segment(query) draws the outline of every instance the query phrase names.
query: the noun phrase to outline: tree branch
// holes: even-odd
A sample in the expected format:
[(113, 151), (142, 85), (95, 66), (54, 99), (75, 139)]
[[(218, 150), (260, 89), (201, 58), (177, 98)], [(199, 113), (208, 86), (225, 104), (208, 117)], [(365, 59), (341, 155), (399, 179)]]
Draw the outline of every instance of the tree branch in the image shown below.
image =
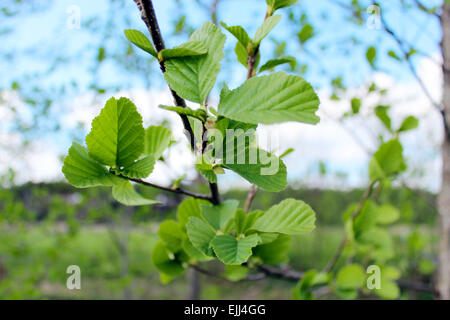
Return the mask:
[[(430, 92), (421, 78), (417, 72), (411, 59), (410, 50), (407, 49), (403, 40), (395, 34), (395, 32), (390, 28), (385, 20), (383, 15), (380, 9), (380, 21), (383, 28), (388, 35), (397, 43), (408, 66), (413, 76), (416, 80), (429, 101), (437, 111), (441, 114), (443, 122), (445, 132), (447, 139), (450, 139), (450, 126), (447, 121), (445, 109), (436, 101), (434, 99)], [(382, 8), (376, 0), (372, 0), (372, 4)]]
[(195, 193), (179, 188), (174, 188), (166, 187), (147, 182), (141, 179), (135, 179), (122, 176), (119, 177), (121, 177), (142, 185), (159, 189), (165, 191), (173, 193), (180, 194), (188, 196), (199, 199), (201, 199), (209, 201), (214, 204), (215, 204), (213, 197), (208, 195), (203, 194)]
[[(142, 19), (145, 23), (151, 35), (155, 47), (158, 52), (166, 48), (159, 26), (153, 4), (151, 0), (134, 0), (140, 10)], [(186, 115), (180, 115), (187, 135), (192, 149), (195, 153), (196, 149), (195, 135), (194, 134), (188, 118)], [(221, 202), (217, 184), (215, 183), (209, 183), (211, 194), (210, 201), (214, 204), (218, 204)], [(173, 90), (169, 86), (176, 106), (187, 107), (186, 102)], [(162, 72), (165, 73), (166, 69), (163, 61), (160, 61), (160, 67)]]

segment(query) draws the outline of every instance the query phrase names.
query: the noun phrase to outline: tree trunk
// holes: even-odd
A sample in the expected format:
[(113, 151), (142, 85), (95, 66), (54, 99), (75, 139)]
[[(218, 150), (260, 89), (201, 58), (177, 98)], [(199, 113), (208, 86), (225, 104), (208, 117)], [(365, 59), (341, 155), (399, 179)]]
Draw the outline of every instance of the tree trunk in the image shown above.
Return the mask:
[[(439, 196), (438, 203), (440, 236), (439, 257), (438, 291), (441, 299), (450, 299), (450, 245), (449, 241), (450, 227), (450, 141), (448, 133), (446, 131), (442, 147), (443, 170), (442, 179), (442, 188)], [(442, 45), (444, 82), (443, 95), (443, 106), (444, 110), (443, 114), (446, 119), (447, 123), (450, 123), (450, 37), (450, 4), (444, 4), (441, 19), (441, 23), (443, 34)]]

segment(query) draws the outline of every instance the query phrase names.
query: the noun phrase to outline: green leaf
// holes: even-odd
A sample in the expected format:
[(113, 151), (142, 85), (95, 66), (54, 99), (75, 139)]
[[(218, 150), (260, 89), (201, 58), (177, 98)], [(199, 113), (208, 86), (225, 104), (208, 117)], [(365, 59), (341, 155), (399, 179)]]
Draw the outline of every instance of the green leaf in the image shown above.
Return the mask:
[(177, 212), (177, 218), (182, 228), (185, 229), (186, 225), (188, 222), (190, 217), (193, 217), (202, 218), (200, 205), (203, 203), (206, 203), (206, 201), (198, 199), (192, 198), (187, 198), (182, 201), (178, 207)]
[(74, 141), (67, 156), (65, 157), (62, 171), (69, 183), (76, 187), (81, 188), (100, 186), (111, 186), (120, 178), (116, 177), (110, 173), (108, 171), (105, 167), (89, 156), (87, 149)]
[(227, 200), (220, 204), (214, 206), (210, 204), (202, 204), (201, 207), (202, 215), (209, 224), (216, 230), (220, 230), (224, 231), (226, 226), (229, 222), (234, 216), (240, 201), (234, 200)]
[(173, 111), (179, 114), (188, 116), (193, 117), (203, 122), (205, 122), (208, 116), (205, 110), (201, 109), (194, 110), (190, 108), (186, 107), (176, 107), (161, 105), (158, 106), (161, 108), (169, 111)]
[(272, 8), (273, 10), (274, 11), (278, 9), (279, 9), (291, 6), (298, 2), (298, 0), (266, 0), (268, 6)]
[(150, 54), (156, 58), (158, 58), (158, 55), (152, 44), (148, 38), (141, 32), (137, 30), (135, 30), (129, 29), (124, 32), (129, 41), (131, 42), (138, 47)]
[(153, 155), (148, 155), (138, 160), (129, 166), (120, 171), (121, 174), (127, 177), (136, 179), (149, 177), (148, 176), (150, 175), (154, 168), (155, 163), (155, 159)]
[(157, 204), (161, 202), (153, 200), (148, 199), (137, 193), (132, 185), (129, 181), (123, 179), (123, 181), (114, 185), (112, 191), (113, 198), (119, 202), (127, 206), (137, 206)]
[(152, 253), (152, 259), (153, 263), (158, 270), (166, 275), (172, 277), (176, 277), (181, 275), (185, 270), (181, 262), (176, 260), (174, 255), (172, 258), (163, 242), (159, 241), (154, 247)]
[(297, 61), (295, 57), (289, 56), (278, 58), (267, 61), (264, 65), (260, 67), (259, 72), (260, 73), (261, 73), (265, 71), (270, 70), (277, 66), (284, 64), (290, 64), (291, 68), (291, 70), (294, 70), (297, 64)]
[(167, 248), (173, 253), (178, 252), (181, 248), (184, 237), (184, 233), (180, 225), (176, 221), (172, 220), (166, 220), (160, 224), (159, 231), (158, 229), (158, 234), (160, 238), (164, 243)]
[[(280, 234), (274, 241), (266, 244), (259, 245), (253, 249), (253, 253), (255, 257), (259, 257), (264, 264), (270, 264), (275, 265), (285, 263), (289, 260), (288, 254), (291, 247), (291, 241), (292, 237), (288, 235)], [(262, 237), (263, 233), (258, 236)]]
[(231, 119), (247, 123), (257, 124), (259, 123), (268, 124), (285, 122), (290, 121), (296, 121), (315, 124), (321, 120), (315, 114), (318, 108), (320, 102), (313, 88), (305, 80), (300, 77), (287, 74), (283, 72), (278, 72), (267, 76), (255, 77), (247, 81), (240, 87), (231, 91), (221, 99), (218, 109), (219, 114)]
[(225, 266), (225, 276), (228, 280), (233, 281), (239, 281), (247, 277), (247, 276), (249, 272), (249, 268), (243, 266), (237, 265), (229, 265)]
[(155, 160), (159, 160), (164, 152), (168, 147), (172, 139), (172, 135), (170, 130), (162, 126), (149, 126), (145, 131), (145, 141), (144, 154), (149, 155), (154, 155)]
[(302, 235), (311, 232), (315, 227), (315, 214), (311, 207), (302, 201), (291, 199), (287, 199), (276, 205), (272, 206), (267, 212), (258, 219), (257, 219), (252, 228), (255, 230), (265, 232), (274, 232), (295, 235)]
[(295, 149), (293, 148), (289, 148), (283, 152), (280, 156), (280, 159), (283, 159), (284, 158), (295, 151)]
[(194, 247), (188, 238), (184, 238), (182, 242), (182, 248), (185, 253), (189, 256), (191, 261), (193, 262), (202, 261), (208, 261), (214, 259), (211, 257), (206, 255), (201, 251)]
[(208, 53), (208, 49), (202, 41), (190, 41), (179, 46), (172, 49), (163, 49), (161, 52), (161, 56), (164, 61), (171, 59), (178, 58), (194, 56), (204, 55)]
[(195, 248), (196, 248), (202, 252), (206, 255), (211, 256), (213, 252), (211, 248), (210, 249), (210, 244), (212, 240), (216, 236), (216, 232), (213, 227), (203, 220), (199, 218), (195, 217), (190, 217), (188, 223), (186, 224), (187, 234), (189, 239)]
[(389, 51), (388, 52), (388, 56), (389, 56), (394, 59), (398, 61), (399, 61), (403, 60), (398, 56), (396, 52), (392, 50), (391, 50)]
[(86, 138), (86, 142), (88, 147), (89, 155), (98, 161), (111, 167), (121, 168), (130, 166), (142, 153), (144, 148), (144, 138), (145, 132), (142, 123), (142, 117), (137, 111), (136, 106), (129, 100), (125, 98), (121, 98), (118, 100), (111, 98), (102, 110), (99, 116), (93, 120), (91, 131)]
[(242, 44), (244, 48), (248, 48), (248, 46), (251, 41), (251, 40), (246, 31), (240, 26), (228, 26), (223, 22), (221, 22), (221, 25), (228, 31)]
[(239, 42), (238, 41), (235, 48), (235, 52), (239, 63), (240, 62), (245, 68), (248, 68), (248, 50)]
[(387, 204), (380, 206), (378, 209), (377, 219), (377, 223), (382, 224), (391, 224), (398, 220), (400, 217), (400, 211), (395, 207), (391, 205)]
[(380, 289), (374, 289), (373, 292), (377, 295), (384, 299), (388, 299), (392, 300), (398, 298), (400, 294), (400, 290), (398, 286), (394, 281), (386, 280), (382, 278), (381, 282), (380, 283)]
[(246, 232), (250, 230), (254, 223), (260, 216), (264, 214), (264, 212), (259, 210), (255, 211), (252, 212), (248, 214), (242, 209), (238, 209), (235, 213), (235, 218), (234, 216), (235, 221), (236, 235), (245, 235)]
[(375, 62), (377, 55), (377, 51), (375, 47), (374, 46), (370, 46), (367, 50), (366, 52), (366, 56), (367, 60), (372, 67), (374, 68), (375, 66)]
[(315, 270), (310, 270), (305, 273), (292, 292), (293, 298), (297, 300), (313, 300), (314, 296), (312, 292), (312, 289), (317, 286), (327, 284), (330, 279), (330, 275), (323, 273), (319, 273)]
[(264, 38), (268, 35), (279, 22), (281, 19), (281, 15), (275, 15), (267, 18), (263, 23), (257, 30), (254, 37), (253, 42), (253, 43), (255, 47), (259, 45)]
[[(375, 226), (377, 219), (378, 213), (379, 213), (377, 205), (370, 201), (366, 201), (363, 206), (360, 213), (358, 215), (354, 220), (353, 225), (353, 230), (356, 238), (358, 238), (363, 232), (368, 230)], [(350, 213), (347, 218), (351, 218)]]
[[(243, 149), (237, 149), (237, 154), (236, 152), (234, 163), (224, 163), (222, 167), (232, 170), (248, 181), (267, 191), (274, 192), (278, 192), (284, 190), (287, 184), (287, 170), (282, 160), (272, 154), (260, 149), (248, 148)], [(237, 158), (238, 160), (242, 152), (246, 157), (245, 163), (242, 164), (238, 163)], [(256, 163), (250, 163), (248, 154), (252, 154), (256, 155)]]
[(247, 261), (252, 254), (252, 248), (256, 246), (261, 239), (256, 235), (251, 235), (242, 239), (237, 240), (237, 239), (231, 236), (225, 235), (219, 235), (214, 238), (211, 242), (211, 246), (212, 246), (216, 255), (224, 264), (229, 265), (239, 265)]
[(378, 151), (374, 155), (371, 161), (369, 168), (369, 176), (372, 181), (380, 179), (394, 175), (403, 172), (407, 168), (403, 154), (403, 148), (401, 144), (398, 139), (393, 139), (381, 145)]
[(415, 129), (419, 126), (419, 119), (413, 116), (407, 116), (409, 117), (405, 118), (401, 125), (401, 127), (396, 131), (399, 132), (404, 132), (409, 131)]
[(339, 288), (346, 289), (358, 289), (363, 287), (366, 278), (366, 274), (361, 266), (356, 264), (352, 264), (344, 267), (339, 270), (337, 277), (336, 283)]
[(309, 40), (314, 37), (315, 33), (314, 27), (310, 24), (305, 24), (302, 28), (297, 35), (301, 44), (303, 45), (304, 44)]
[(375, 108), (375, 113), (376, 115), (379, 119), (385, 126), (389, 131), (392, 131), (391, 119), (389, 115), (388, 116), (388, 111), (390, 108), (390, 106), (386, 106), (380, 105)]
[(354, 114), (358, 114), (361, 108), (362, 103), (361, 100), (361, 99), (355, 97), (355, 98), (352, 99), (351, 102), (352, 113)]
[(226, 37), (221, 33), (220, 28), (209, 22), (206, 22), (203, 27), (192, 34), (190, 41), (203, 41), (208, 50), (208, 54), (196, 57), (187, 57), (180, 59), (173, 59), (165, 62), (166, 71), (165, 78), (171, 88), (179, 94), (183, 98), (198, 103), (203, 104), (213, 87), (220, 69), (220, 63), (224, 55), (223, 50)]

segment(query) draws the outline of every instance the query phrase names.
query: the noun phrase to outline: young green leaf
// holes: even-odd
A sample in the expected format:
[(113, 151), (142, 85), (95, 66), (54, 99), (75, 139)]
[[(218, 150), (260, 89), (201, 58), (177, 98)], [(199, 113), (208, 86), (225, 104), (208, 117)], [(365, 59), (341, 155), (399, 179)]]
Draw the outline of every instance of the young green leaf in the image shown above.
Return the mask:
[(403, 172), (407, 168), (403, 154), (403, 148), (401, 144), (398, 139), (393, 139), (381, 145), (378, 151), (374, 155), (370, 163), (369, 168), (369, 175), (371, 180), (373, 181), (381, 179)]
[(314, 295), (312, 291), (313, 288), (319, 285), (327, 284), (330, 280), (330, 276), (325, 273), (319, 273), (315, 270), (309, 270), (304, 274), (302, 278), (292, 292), (293, 294), (293, 298), (297, 300), (314, 300)]
[(180, 225), (176, 221), (172, 220), (166, 220), (160, 224), (158, 232), (159, 237), (163, 241), (165, 245), (172, 253), (176, 253), (180, 250), (182, 246), (182, 242), (185, 237), (185, 235)]
[(339, 288), (348, 289), (358, 289), (363, 287), (366, 277), (365, 273), (361, 266), (356, 264), (352, 264), (344, 267), (339, 270), (337, 277), (336, 283)]
[(114, 185), (112, 191), (113, 198), (119, 202), (127, 206), (139, 206), (157, 204), (161, 202), (153, 200), (148, 199), (137, 193), (132, 185), (129, 181), (123, 179), (121, 182)]
[(273, 11), (283, 8), (291, 6), (298, 2), (298, 0), (266, 0), (267, 4)]
[(287, 199), (276, 205), (272, 206), (267, 212), (258, 219), (257, 219), (252, 228), (252, 229), (263, 232), (271, 232), (282, 233), (292, 235), (300, 235), (310, 233), (315, 227), (315, 214), (311, 207), (302, 201), (291, 199)]
[(102, 110), (99, 116), (93, 120), (91, 131), (86, 138), (86, 142), (88, 147), (89, 155), (104, 164), (114, 168), (129, 167), (142, 154), (144, 147), (144, 138), (145, 132), (142, 123), (142, 117), (137, 111), (136, 106), (129, 100), (125, 98), (121, 98), (118, 100), (111, 98)]
[(154, 246), (152, 253), (152, 259), (153, 263), (158, 270), (166, 275), (170, 277), (177, 277), (181, 275), (185, 270), (181, 262), (175, 259), (175, 257), (171, 258), (169, 252), (164, 243), (160, 241)]
[(399, 209), (394, 206), (388, 204), (384, 204), (378, 208), (377, 221), (377, 223), (382, 224), (391, 224), (398, 220), (400, 217), (400, 213)]
[(389, 131), (392, 131), (391, 119), (388, 113), (390, 106), (386, 106), (380, 105), (375, 108), (375, 113), (376, 115), (379, 119), (385, 126)]
[(278, 72), (267, 76), (255, 77), (247, 81), (240, 87), (229, 92), (220, 102), (218, 109), (219, 114), (234, 120), (243, 122), (256, 124), (260, 123), (267, 124), (278, 123), (290, 121), (296, 121), (315, 124), (321, 120), (315, 114), (318, 108), (320, 102), (316, 94), (310, 84), (300, 77), (287, 74), (283, 72)]
[(203, 203), (206, 203), (206, 201), (201, 200), (193, 198), (185, 198), (178, 207), (177, 212), (177, 218), (182, 228), (185, 229), (186, 225), (188, 222), (190, 217), (202, 218), (200, 205)]
[(267, 36), (280, 21), (281, 19), (281, 15), (275, 15), (267, 18), (263, 23), (257, 30), (254, 37), (253, 42), (253, 43), (255, 47), (259, 45), (260, 45), (261, 41)]
[[(250, 163), (247, 161), (241, 164), (236, 160), (231, 163), (224, 163), (223, 167), (233, 171), (248, 181), (258, 186), (267, 191), (274, 192), (278, 192), (284, 190), (287, 184), (287, 170), (284, 162), (274, 155), (260, 149), (248, 148), (250, 149), (237, 149), (235, 159), (238, 159), (241, 152), (245, 152), (248, 154), (256, 154), (257, 163)], [(265, 159), (264, 163), (261, 159)]]
[(240, 202), (236, 200), (227, 200), (220, 204), (215, 206), (208, 204), (202, 204), (201, 207), (202, 215), (209, 224), (215, 229), (224, 231), (226, 226), (233, 217)]
[(228, 280), (233, 281), (239, 281), (243, 279), (247, 276), (249, 272), (249, 268), (244, 266), (236, 265), (226, 265), (225, 268), (225, 276)]
[(216, 236), (216, 232), (210, 224), (199, 218), (191, 216), (187, 224), (186, 223), (187, 234), (189, 239), (195, 248), (196, 248), (202, 252), (206, 255), (211, 256), (213, 252), (211, 248), (210, 249), (210, 244), (212, 240)]
[(178, 58), (186, 57), (204, 55), (208, 53), (208, 49), (202, 41), (190, 41), (179, 46), (172, 49), (163, 49), (161, 52), (161, 56), (164, 61), (171, 59)]
[(191, 262), (204, 261), (208, 261), (213, 259), (213, 257), (205, 255), (203, 252), (194, 247), (188, 238), (184, 238), (181, 245), (182, 246), (182, 250), (190, 257), (191, 261)]
[(306, 43), (309, 40), (314, 37), (315, 33), (314, 27), (310, 24), (305, 24), (302, 28), (297, 35), (299, 40), (302, 45)]
[(120, 173), (124, 176), (135, 179), (144, 178), (148, 177), (150, 175), (154, 168), (155, 163), (155, 159), (153, 155), (148, 155), (138, 160), (129, 166), (124, 168), (125, 169), (120, 170)]
[(375, 69), (375, 63), (377, 55), (377, 49), (373, 46), (371, 46), (367, 49), (366, 54), (366, 58), (369, 63), (373, 69), (374, 67)]
[(354, 97), (353, 99), (352, 97), (351, 103), (352, 113), (354, 114), (358, 114), (361, 108), (362, 103), (360, 98)]
[(192, 57), (188, 57), (177, 59), (172, 59), (165, 62), (166, 71), (165, 78), (171, 88), (175, 91), (183, 98), (198, 103), (203, 104), (213, 87), (220, 69), (220, 63), (224, 55), (223, 51), (225, 40), (225, 36), (221, 33), (220, 28), (209, 22), (206, 22), (201, 29), (194, 32), (190, 38), (190, 41), (203, 41), (208, 50), (208, 54), (202, 56)]
[(170, 130), (162, 126), (149, 126), (145, 131), (144, 155), (153, 155), (156, 161), (160, 159), (163, 153), (168, 147), (172, 139), (172, 135)]
[(116, 181), (121, 179), (109, 173), (105, 167), (89, 156), (87, 149), (74, 141), (67, 156), (65, 157), (62, 171), (69, 183), (76, 187), (81, 188), (100, 186), (112, 186)]
[(419, 121), (416, 117), (412, 116), (408, 116), (408, 117), (404, 119), (402, 123), (400, 128), (396, 131), (399, 132), (404, 132), (409, 131), (415, 129), (419, 126)]
[(221, 235), (217, 236), (211, 241), (211, 245), (213, 248), (216, 255), (224, 264), (229, 265), (240, 265), (248, 260), (248, 259), (252, 254), (252, 248), (256, 246), (260, 240), (258, 236), (254, 234), (239, 240), (231, 236), (225, 235)]
[(228, 31), (242, 44), (244, 48), (248, 48), (249, 43), (251, 43), (251, 40), (246, 31), (240, 26), (228, 26), (223, 22), (221, 22), (221, 25)]
[(245, 68), (248, 68), (248, 50), (239, 42), (238, 41), (235, 48), (235, 52), (239, 63), (240, 62)]
[(380, 283), (380, 288), (374, 290), (374, 293), (384, 299), (388, 299), (390, 300), (397, 299), (400, 295), (400, 290), (396, 282), (389, 280), (383, 279), (383, 277)]
[(203, 122), (205, 122), (207, 117), (208, 116), (206, 111), (202, 109), (193, 110), (193, 109), (186, 107), (187, 108), (181, 107), (176, 107), (161, 105), (158, 106), (161, 108), (169, 111), (173, 111), (179, 114), (186, 115), (197, 119)]
[(264, 214), (264, 212), (259, 210), (255, 211), (252, 212), (248, 214), (242, 209), (238, 209), (235, 214), (234, 218), (235, 222), (236, 235), (242, 235), (246, 233), (246, 232), (250, 230), (254, 223), (260, 216)]
[(130, 30), (125, 30), (125, 34), (129, 41), (131, 42), (138, 47), (150, 54), (156, 58), (158, 58), (158, 55), (152, 44), (148, 38), (141, 32), (137, 30), (128, 29)]
[(294, 70), (297, 64), (297, 61), (295, 57), (290, 56), (280, 57), (282, 58), (273, 59), (268, 61), (263, 65), (260, 68), (258, 72), (261, 73), (265, 71), (270, 70), (276, 67), (277, 66), (285, 64), (289, 64), (291, 68), (291, 70)]
[[(275, 240), (271, 242), (266, 244), (262, 244), (253, 249), (253, 253), (255, 257), (259, 257), (264, 264), (270, 264), (274, 265), (278, 264), (285, 263), (289, 260), (288, 255), (289, 251), (291, 247), (291, 243), (292, 237), (288, 235), (280, 234)], [(260, 238), (265, 234), (259, 234)]]

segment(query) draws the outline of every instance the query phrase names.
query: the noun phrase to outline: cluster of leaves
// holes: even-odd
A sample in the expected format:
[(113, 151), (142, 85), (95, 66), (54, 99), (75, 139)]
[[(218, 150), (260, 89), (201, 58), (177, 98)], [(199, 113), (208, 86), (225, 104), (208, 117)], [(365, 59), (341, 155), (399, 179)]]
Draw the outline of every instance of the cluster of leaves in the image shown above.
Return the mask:
[(92, 129), (86, 138), (87, 148), (75, 142), (69, 150), (69, 154), (64, 161), (63, 172), (67, 180), (74, 186), (80, 188), (103, 186), (111, 186), (113, 197), (122, 204), (133, 206), (156, 204), (156, 201), (145, 198), (135, 191), (129, 179), (147, 178), (153, 170), (155, 162), (160, 158), (165, 149), (169, 146), (171, 139), (170, 129), (159, 126), (151, 126), (145, 130), (142, 124), (142, 119), (135, 106), (131, 101), (125, 98), (116, 99), (112, 97), (106, 104), (99, 116), (92, 121)]
[[(223, 140), (218, 149), (228, 150), (231, 143), (232, 161), (226, 161), (225, 156), (215, 148), (208, 148), (218, 141), (209, 138), (204, 148), (202, 138), (208, 131), (213, 132), (217, 130), (223, 134), (230, 128), (245, 135), (247, 130), (254, 129), (260, 124), (269, 124), (293, 121), (315, 124), (320, 120), (316, 114), (320, 101), (309, 83), (300, 77), (279, 72), (270, 75), (251, 78), (235, 90), (231, 90), (225, 85), (221, 92), (218, 108), (206, 107), (206, 101), (216, 81), (223, 55), (225, 37), (218, 26), (208, 22), (192, 34), (188, 42), (172, 49), (166, 49), (156, 52), (150, 40), (138, 30), (126, 30), (125, 35), (134, 44), (164, 64), (165, 70), (164, 76), (170, 87), (182, 98), (199, 104), (197, 109), (161, 106), (165, 109), (187, 116), (192, 125), (197, 144), (202, 152), (201, 161), (196, 168), (211, 182), (217, 182), (217, 174), (224, 174), (224, 169), (232, 170), (250, 182), (266, 190), (275, 192), (283, 190), (287, 186), (286, 169), (283, 160), (253, 144), (254, 132), (244, 146), (233, 145), (238, 136)], [(249, 261), (270, 262), (283, 262), (291, 235), (306, 234), (314, 229), (315, 213), (306, 203), (293, 199), (287, 199), (265, 211), (246, 212), (238, 207), (238, 200), (229, 200), (217, 205), (191, 198), (185, 200), (178, 209), (178, 221), (169, 220), (162, 223), (159, 232), (161, 240), (153, 252), (153, 261), (160, 271), (163, 279), (167, 280), (179, 275), (190, 264), (215, 258), (230, 266), (239, 266)], [(142, 119), (133, 103), (124, 97), (118, 100), (111, 98), (93, 123), (91, 131), (86, 138), (87, 149), (74, 142), (64, 162), (63, 171), (68, 181), (76, 187), (112, 186), (114, 198), (125, 205), (149, 205), (157, 202), (143, 197), (135, 191), (130, 181), (136, 182), (151, 175), (155, 162), (170, 143), (170, 132), (162, 127), (143, 128)], [(278, 9), (291, 5), (296, 1), (272, 1), (268, 2), (268, 16), (252, 41), (241, 27), (225, 27), (237, 37), (245, 55), (238, 54), (238, 60), (242, 62), (255, 54), (259, 45), (279, 21), (282, 16), (272, 14)], [(276, 172), (263, 173), (270, 164), (260, 159), (267, 159), (278, 164)], [(262, 67), (260, 71), (268, 70), (282, 63), (273, 61)], [(258, 156), (255, 164), (247, 160), (252, 151)], [(235, 161), (242, 156), (245, 161)]]
[[(219, 205), (214, 206), (202, 200), (190, 198), (183, 201), (180, 205), (177, 212), (177, 220), (167, 220), (161, 224), (158, 233), (161, 240), (157, 245), (153, 253), (153, 261), (160, 272), (163, 281), (167, 281), (182, 274), (189, 265), (217, 258), (226, 265), (226, 276), (231, 280), (238, 280), (246, 276), (253, 265), (264, 263), (281, 263), (287, 261), (287, 253), (292, 235), (301, 235), (311, 232), (315, 226), (315, 214), (311, 208), (301, 200), (287, 199), (265, 211), (254, 211), (248, 214), (243, 210), (238, 208), (238, 200), (228, 200)], [(242, 266), (245, 262), (250, 268)]]

